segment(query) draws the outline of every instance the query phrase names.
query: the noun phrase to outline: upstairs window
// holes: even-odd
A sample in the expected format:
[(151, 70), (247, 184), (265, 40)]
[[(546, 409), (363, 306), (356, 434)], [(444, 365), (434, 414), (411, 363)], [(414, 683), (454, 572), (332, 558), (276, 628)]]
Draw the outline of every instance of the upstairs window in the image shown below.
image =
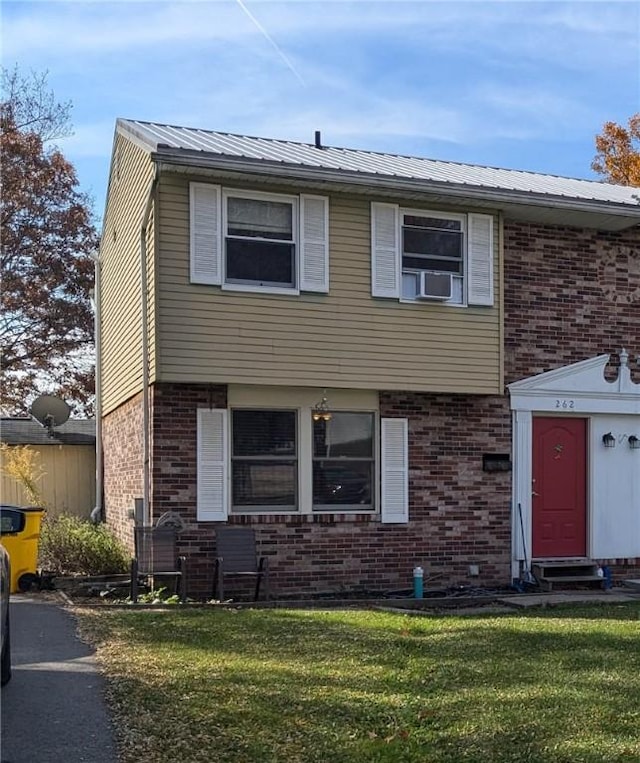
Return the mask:
[(233, 189), (207, 183), (189, 183), (190, 243), (190, 279), (192, 283), (220, 286), (224, 289), (296, 295), (302, 292), (328, 293), (329, 289), (329, 201), (327, 197), (309, 194), (291, 195), (265, 193), (246, 189)]
[(465, 229), (463, 216), (445, 216), (404, 212), (402, 216), (402, 296), (406, 299), (440, 299), (458, 304), (464, 303), (465, 246)]
[(371, 206), (371, 293), (372, 297), (449, 305), (494, 305), (494, 260), (496, 256), (493, 237), (494, 219), (491, 215), (476, 213), (460, 214), (436, 212), (429, 210), (401, 209), (397, 204), (373, 202)]
[(288, 288), (295, 288), (297, 284), (296, 261), (297, 200), (284, 197), (253, 197), (225, 194), (225, 228), (224, 235), (225, 257), (225, 283)]

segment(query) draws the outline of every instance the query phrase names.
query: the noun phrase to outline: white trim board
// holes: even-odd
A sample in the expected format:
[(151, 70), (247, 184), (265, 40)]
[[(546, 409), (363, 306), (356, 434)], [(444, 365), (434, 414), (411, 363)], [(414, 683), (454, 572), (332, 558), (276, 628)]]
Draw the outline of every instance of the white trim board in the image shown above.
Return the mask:
[(607, 355), (602, 355), (518, 381), (508, 385), (511, 401), (511, 409), (518, 411), (534, 411), (573, 414), (603, 413), (640, 414), (640, 384), (633, 383), (628, 363), (628, 354), (623, 350), (620, 355), (621, 361), (618, 378), (611, 383), (606, 380), (604, 374), (605, 368), (611, 358)]

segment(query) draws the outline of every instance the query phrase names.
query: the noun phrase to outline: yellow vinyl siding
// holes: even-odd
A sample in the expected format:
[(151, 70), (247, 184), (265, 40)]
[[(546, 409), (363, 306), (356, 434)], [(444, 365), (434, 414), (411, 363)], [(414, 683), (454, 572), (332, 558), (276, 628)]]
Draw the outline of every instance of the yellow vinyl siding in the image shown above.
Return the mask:
[[(455, 307), (434, 303), (403, 303), (395, 300), (375, 299), (371, 296), (370, 205), (369, 199), (335, 194), (330, 196), (330, 293), (295, 296), (228, 291), (217, 287), (189, 283), (189, 179), (167, 174), (159, 182), (158, 272), (157, 276), (159, 364), (157, 378), (162, 381), (207, 382), (313, 386), (364, 389), (385, 389), (495, 394), (501, 392), (500, 317), (500, 229), (497, 215), (494, 232), (495, 253), (494, 282), (496, 307)], [(434, 208), (411, 201), (411, 208)]]
[[(90, 445), (30, 445), (30, 449), (38, 454), (38, 463), (44, 473), (38, 484), (44, 506), (47, 510), (49, 516), (56, 516), (65, 513), (87, 518), (95, 505), (95, 448)], [(29, 506), (31, 502), (20, 484), (8, 475), (2, 474), (0, 481), (2, 503), (24, 506)]]
[[(105, 219), (100, 250), (102, 273), (101, 286), (103, 415), (114, 409), (142, 389), (140, 234), (147, 197), (153, 173), (153, 165), (147, 152), (118, 135), (115, 143)], [(147, 270), (150, 379), (154, 378), (155, 364), (155, 281), (153, 229), (150, 225), (147, 238), (148, 266)]]

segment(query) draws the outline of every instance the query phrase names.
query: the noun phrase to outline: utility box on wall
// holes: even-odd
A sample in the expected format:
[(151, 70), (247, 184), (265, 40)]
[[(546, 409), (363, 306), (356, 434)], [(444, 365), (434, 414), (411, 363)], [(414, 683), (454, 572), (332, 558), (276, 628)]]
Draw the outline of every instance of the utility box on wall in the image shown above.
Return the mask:
[(512, 468), (512, 463), (509, 454), (483, 454), (483, 471), (488, 472), (509, 472)]

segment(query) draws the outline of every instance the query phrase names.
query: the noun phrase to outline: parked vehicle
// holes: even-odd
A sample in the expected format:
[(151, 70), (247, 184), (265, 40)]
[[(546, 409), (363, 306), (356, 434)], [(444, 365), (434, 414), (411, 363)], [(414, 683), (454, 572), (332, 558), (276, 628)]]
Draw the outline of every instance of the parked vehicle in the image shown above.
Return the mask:
[(10, 591), (10, 583), (11, 579), (9, 555), (4, 547), (0, 542), (0, 656), (0, 674), (1, 672), (0, 684), (5, 685), (11, 677), (10, 634), (9, 599)]

